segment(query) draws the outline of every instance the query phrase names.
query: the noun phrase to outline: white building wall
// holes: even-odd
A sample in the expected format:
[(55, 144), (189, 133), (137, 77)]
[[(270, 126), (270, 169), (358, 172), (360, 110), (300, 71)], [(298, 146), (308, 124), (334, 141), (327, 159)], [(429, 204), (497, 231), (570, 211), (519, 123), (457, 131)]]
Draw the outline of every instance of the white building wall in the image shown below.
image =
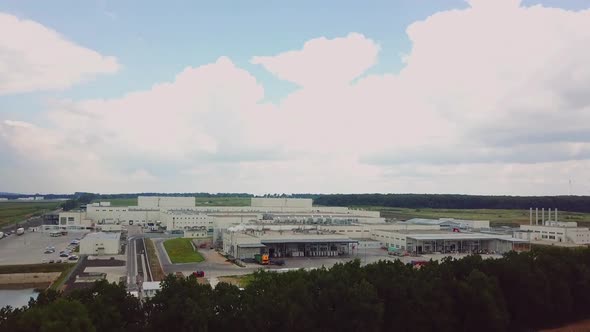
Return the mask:
[(312, 207), (313, 199), (286, 198), (251, 198), (251, 207), (267, 207), (290, 208), (306, 208), (311, 209)]
[(116, 238), (108, 237), (92, 236), (97, 233), (90, 233), (80, 241), (80, 254), (87, 255), (97, 255), (101, 254), (108, 255), (115, 255), (119, 253), (120, 243), (120, 238), (117, 236)]
[(111, 222), (118, 223), (129, 224), (129, 220), (135, 223), (140, 223), (155, 222), (160, 220), (160, 208), (121, 207), (101, 206), (92, 205), (87, 207), (86, 213), (88, 218), (98, 223), (107, 223)]
[(172, 208), (195, 207), (196, 202), (195, 197), (169, 197), (147, 196), (138, 196), (138, 207), (155, 208)]
[(380, 242), (381, 246), (386, 247), (394, 247), (398, 249), (405, 250), (407, 249), (407, 241), (406, 234), (400, 233), (394, 231), (374, 230), (371, 235), (372, 239)]
[(195, 227), (205, 227), (212, 232), (215, 225), (214, 224), (215, 219), (213, 217), (203, 214), (184, 214), (164, 212), (162, 215), (162, 224), (166, 226), (168, 231), (173, 230), (182, 230), (189, 229)]
[(85, 212), (81, 211), (70, 211), (66, 212), (59, 212), (59, 226), (63, 227), (66, 226), (72, 226), (91, 227), (93, 226), (93, 222), (87, 218)]

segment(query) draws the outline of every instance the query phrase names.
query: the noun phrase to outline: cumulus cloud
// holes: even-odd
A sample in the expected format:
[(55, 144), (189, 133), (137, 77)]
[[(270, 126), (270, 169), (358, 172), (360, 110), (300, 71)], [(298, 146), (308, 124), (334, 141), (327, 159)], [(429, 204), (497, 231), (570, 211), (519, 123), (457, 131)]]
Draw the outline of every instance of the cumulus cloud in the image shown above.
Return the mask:
[(117, 72), (120, 66), (115, 58), (110, 56), (104, 56), (92, 50), (69, 41), (55, 31), (36, 22), (19, 18), (10, 14), (0, 13), (0, 41), (0, 95), (41, 90), (65, 89), (77, 83), (90, 79), (99, 74), (107, 74)]
[(301, 50), (289, 51), (273, 56), (256, 56), (250, 61), (254, 64), (260, 64), (266, 69), (280, 78), (297, 84), (304, 87), (315, 86), (319, 88), (325, 85), (345, 84), (361, 75), (369, 68), (376, 64), (380, 47), (376, 42), (358, 33), (352, 33), (345, 37), (329, 39), (323, 37), (307, 41)]
[[(413, 47), (404, 58), (405, 65), (399, 73), (367, 74), (367, 70), (377, 62), (379, 44), (356, 32), (340, 38), (318, 38), (280, 54), (253, 57), (251, 63), (259, 64), (279, 78), (301, 86), (276, 104), (264, 103), (264, 88), (254, 76), (224, 56), (210, 64), (186, 68), (170, 82), (156, 84), (149, 90), (132, 92), (120, 98), (75, 101), (58, 100), (49, 105), (44, 126), (11, 119), (0, 123), (0, 152), (11, 165), (28, 160), (32, 174), (46, 168), (57, 180), (44, 186), (72, 191), (85, 189), (101, 191), (232, 191), (261, 193), (270, 192), (449, 192), (507, 194), (567, 194), (569, 178), (580, 184), (578, 194), (590, 194), (590, 86), (590, 10), (573, 11), (537, 6), (523, 6), (516, 0), (470, 1), (469, 8), (440, 12), (409, 26), (407, 32)], [(0, 165), (0, 180), (19, 190), (22, 172)], [(68, 182), (73, 173), (78, 180)]]

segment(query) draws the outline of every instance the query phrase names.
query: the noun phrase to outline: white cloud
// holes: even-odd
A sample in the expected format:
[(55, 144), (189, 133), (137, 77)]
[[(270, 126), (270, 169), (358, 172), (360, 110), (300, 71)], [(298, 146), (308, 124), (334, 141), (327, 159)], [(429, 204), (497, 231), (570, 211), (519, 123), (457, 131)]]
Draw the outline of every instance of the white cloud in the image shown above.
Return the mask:
[[(133, 92), (120, 98), (103, 100), (57, 101), (49, 106), (47, 127), (14, 121), (0, 122), (0, 151), (9, 165), (29, 160), (30, 171), (48, 170), (53, 176), (51, 180), (37, 179), (49, 191), (96, 190), (106, 192), (121, 191), (302, 192), (441, 192), (511, 194), (566, 194), (570, 177), (578, 184), (575, 194), (590, 194), (590, 67), (590, 12), (521, 6), (517, 0), (471, 1), (468, 9), (440, 12), (407, 28), (413, 48), (404, 57), (405, 66), (399, 74), (366, 75), (366, 70), (376, 63), (379, 46), (367, 37), (355, 33), (337, 39), (315, 38), (301, 48), (276, 55), (253, 57), (252, 62), (261, 65), (280, 78), (302, 86), (276, 105), (264, 103), (264, 87), (248, 72), (236, 66), (229, 58), (221, 57), (214, 63), (185, 69), (171, 82), (156, 84), (150, 90)], [(24, 189), (22, 171), (0, 166), (0, 182), (9, 184), (5, 190), (16, 191)]]
[(19, 18), (10, 14), (0, 13), (0, 41), (0, 95), (6, 94), (45, 90), (65, 89), (75, 84), (92, 78), (98, 74), (116, 73), (120, 66), (114, 57), (104, 56), (90, 49), (75, 44), (54, 31), (36, 22)]
[(275, 56), (256, 56), (250, 61), (254, 64), (259, 64), (280, 78), (295, 83), (304, 87), (314, 86), (321, 89), (326, 85), (345, 84), (361, 75), (369, 68), (376, 64), (379, 47), (374, 41), (358, 33), (352, 33), (343, 38), (327, 39), (323, 37), (307, 41), (301, 50), (285, 52)]

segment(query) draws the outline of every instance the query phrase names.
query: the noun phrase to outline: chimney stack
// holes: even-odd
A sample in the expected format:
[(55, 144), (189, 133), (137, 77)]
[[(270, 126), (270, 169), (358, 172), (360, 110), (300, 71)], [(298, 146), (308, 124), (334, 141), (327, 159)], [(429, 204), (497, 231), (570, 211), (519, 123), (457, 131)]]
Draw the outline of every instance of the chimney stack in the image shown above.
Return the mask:
[(538, 215), (538, 208), (536, 208), (535, 213), (535, 225), (538, 225), (538, 220), (539, 222)]
[(532, 218), (533, 214), (532, 210), (533, 212), (532, 206), (530, 209), (529, 224), (532, 225), (533, 225), (532, 222)]
[(558, 210), (559, 209), (555, 208), (555, 221), (557, 224), (558, 220)]
[(541, 225), (543, 225), (544, 227), (545, 223), (545, 208), (542, 208), (542, 212)]

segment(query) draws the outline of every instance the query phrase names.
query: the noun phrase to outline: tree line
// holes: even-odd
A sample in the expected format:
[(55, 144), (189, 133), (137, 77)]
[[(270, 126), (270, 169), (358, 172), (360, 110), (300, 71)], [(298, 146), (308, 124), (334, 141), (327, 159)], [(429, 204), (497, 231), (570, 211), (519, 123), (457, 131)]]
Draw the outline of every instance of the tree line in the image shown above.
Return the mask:
[(46, 290), (22, 309), (6, 307), (0, 310), (0, 331), (257, 331), (527, 331), (550, 327), (590, 317), (590, 249), (537, 248), (527, 253), (509, 253), (500, 259), (484, 259), (476, 255), (459, 260), (448, 258), (440, 262), (431, 262), (419, 269), (397, 261), (381, 261), (364, 267), (357, 261), (309, 271), (299, 270), (285, 273), (257, 272), (250, 283), (243, 290), (225, 283), (219, 283), (215, 289), (199, 283), (195, 277), (180, 278), (170, 275), (163, 280), (161, 291), (143, 303), (127, 293), (123, 284), (110, 284), (104, 281), (95, 283), (91, 288), (63, 294)]
[(434, 208), (457, 209), (526, 209), (538, 207), (539, 208), (558, 208), (559, 210), (575, 212), (590, 212), (590, 196), (494, 196), (472, 195), (438, 194), (335, 194), (333, 195), (323, 195), (316, 197), (313, 204), (328, 206), (375, 206), (390, 207), (413, 208)]

